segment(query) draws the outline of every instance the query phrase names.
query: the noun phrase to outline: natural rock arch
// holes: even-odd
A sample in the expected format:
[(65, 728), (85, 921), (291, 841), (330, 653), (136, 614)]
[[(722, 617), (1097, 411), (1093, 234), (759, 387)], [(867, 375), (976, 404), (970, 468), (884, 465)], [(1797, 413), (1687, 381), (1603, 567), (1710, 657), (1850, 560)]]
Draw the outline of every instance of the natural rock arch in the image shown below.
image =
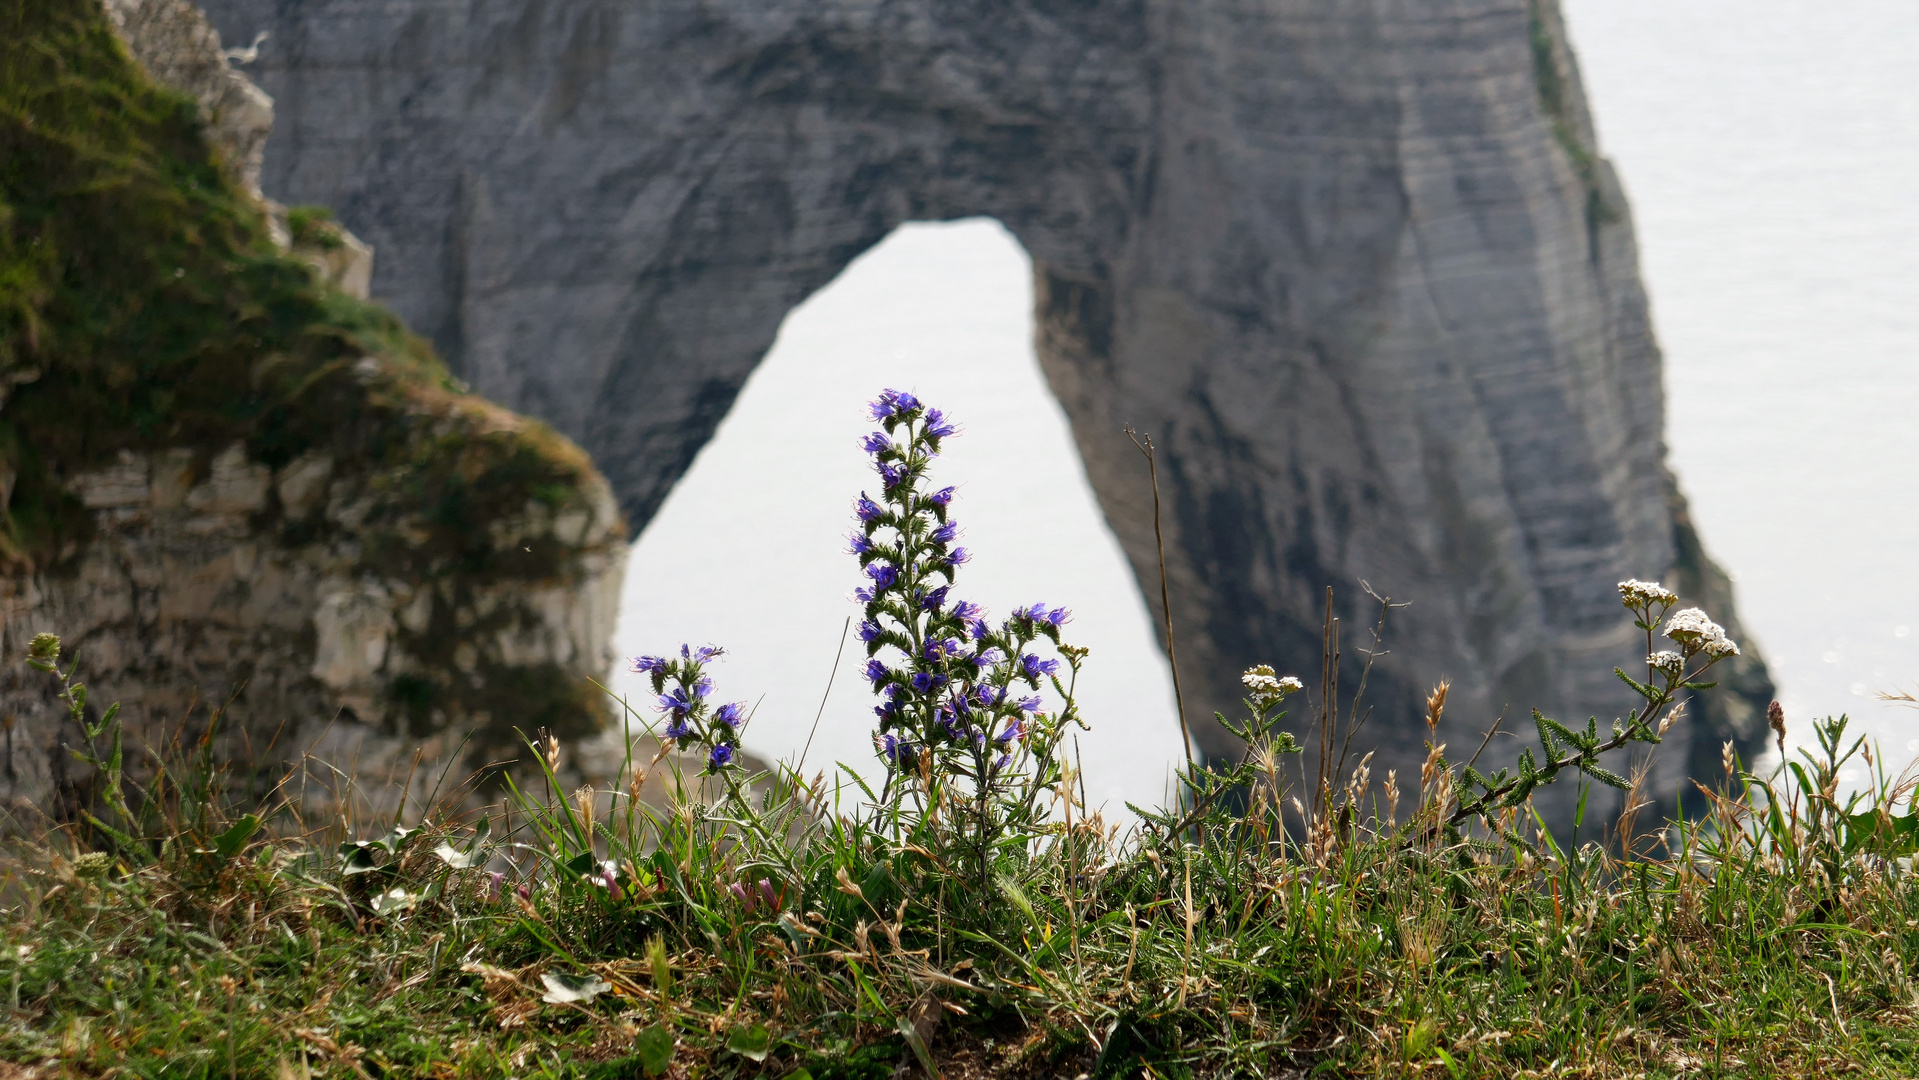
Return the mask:
[[(638, 7), (615, 0), (213, 0), (206, 6), (228, 41), (270, 32), (253, 75), (278, 101), (264, 187), (286, 201), (327, 203), (379, 252), (373, 291), (429, 336), (479, 393), (550, 421), (592, 452), (637, 528), (718, 423), (788, 310), (904, 220), (993, 215), (1036, 257), (1040, 352), (1102, 503), (1152, 598), (1158, 595), (1149, 490), (1124, 426), (1152, 432), (1161, 448), (1169, 568), (1189, 714), (1232, 708), (1238, 671), (1253, 661), (1316, 671), (1324, 587), (1338, 588), (1342, 616), (1364, 616), (1357, 581), (1407, 600), (1372, 685), (1384, 765), (1408, 771), (1423, 752), (1412, 716), (1426, 684), (1450, 676), (1455, 723), (1477, 728), (1503, 707), (1610, 717), (1621, 705), (1609, 669), (1639, 648), (1612, 591), (1619, 578), (1674, 573), (1723, 620), (1732, 615), (1724, 578), (1703, 559), (1664, 461), (1661, 375), (1623, 194), (1596, 144), (1553, 0), (1293, 0), (1279, 4), (1161, 0), (1022, 0), (1016, 3), (670, 0)], [(1719, 738), (1752, 743), (1768, 683), (1754, 658), (1666, 765), (1716, 761)], [(1210, 755), (1228, 752), (1222, 731), (1202, 721), (1197, 739)]]

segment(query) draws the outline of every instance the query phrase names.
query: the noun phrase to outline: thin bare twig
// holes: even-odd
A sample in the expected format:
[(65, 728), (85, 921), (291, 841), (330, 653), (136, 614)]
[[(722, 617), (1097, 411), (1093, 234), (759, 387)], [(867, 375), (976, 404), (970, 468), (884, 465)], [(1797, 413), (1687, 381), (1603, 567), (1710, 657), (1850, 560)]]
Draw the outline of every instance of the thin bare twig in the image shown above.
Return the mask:
[(1153, 497), (1153, 516), (1164, 621), (1164, 635), (1175, 692), (1177, 713), (1190, 777), (1196, 768), (1193, 752), (1193, 744), (1185, 709), (1183, 691), (1177, 664), (1163, 536), (1160, 493), (1157, 482), (1156, 461), (1156, 449), (1149, 434), (1142, 435), (1129, 427), (1123, 431), (1148, 461)]

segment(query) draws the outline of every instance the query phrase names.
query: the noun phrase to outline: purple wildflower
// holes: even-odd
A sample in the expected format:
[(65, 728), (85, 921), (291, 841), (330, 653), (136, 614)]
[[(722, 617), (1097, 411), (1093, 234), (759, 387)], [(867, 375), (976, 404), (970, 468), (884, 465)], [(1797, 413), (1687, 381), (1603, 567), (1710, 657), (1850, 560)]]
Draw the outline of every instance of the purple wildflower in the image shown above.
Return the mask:
[(898, 581), (898, 570), (888, 563), (876, 562), (865, 567), (865, 573), (874, 581), (876, 590), (884, 590), (893, 586)]
[(955, 604), (952, 613), (954, 617), (962, 621), (969, 621), (980, 617), (983, 613), (983, 609), (978, 605), (970, 601), (962, 600)]
[(893, 449), (893, 444), (883, 433), (875, 432), (864, 437), (861, 442), (861, 447), (866, 453), (877, 454)]
[(863, 620), (859, 625), (857, 632), (859, 637), (862, 641), (870, 643), (878, 639), (882, 633), (882, 629), (875, 620)]
[(911, 684), (914, 690), (920, 693), (926, 693), (946, 684), (949, 680), (946, 676), (927, 672), (916, 672), (911, 679)]
[(990, 629), (983, 618), (975, 618), (968, 623), (968, 631), (975, 641), (985, 641), (990, 635)]
[(743, 702), (732, 702), (721, 706), (713, 715), (713, 719), (729, 728), (738, 727), (743, 717)]
[(956, 522), (949, 521), (939, 526), (929, 537), (932, 542), (943, 545), (949, 544), (957, 537), (959, 528)]
[(868, 536), (863, 533), (856, 532), (849, 535), (848, 539), (849, 547), (849, 553), (858, 556), (867, 554), (874, 550), (876, 546)]
[(663, 658), (655, 656), (638, 656), (631, 658), (629, 670), (634, 673), (641, 673), (655, 675), (663, 675), (668, 662)]
[(1019, 700), (1018, 705), (1019, 709), (1026, 712), (1037, 712), (1043, 704), (1042, 699), (1037, 696), (1027, 696)]
[(1007, 729), (998, 736), (996, 740), (1003, 744), (1023, 736), (1024, 732), (1023, 718), (1015, 716), (1008, 725)]
[(882, 481), (883, 488), (889, 491), (897, 486), (907, 477), (908, 471), (904, 465), (895, 465), (882, 463), (876, 466)]
[(956, 567), (970, 561), (971, 553), (965, 547), (957, 547), (941, 561), (948, 567)]
[(876, 400), (868, 404), (869, 414), (875, 421), (881, 421), (907, 413), (919, 408), (921, 403), (911, 392), (886, 389), (881, 391)]
[(681, 651), (682, 658), (703, 664), (719, 657), (725, 652), (723, 648), (711, 646), (703, 646), (696, 650), (687, 645), (683, 644)]
[(730, 763), (734, 755), (733, 749), (725, 744), (720, 744), (713, 747), (709, 758), (710, 766), (715, 769), (723, 768)]
[(923, 433), (926, 437), (937, 439), (951, 436), (956, 433), (956, 427), (949, 423), (939, 409), (929, 409), (926, 414), (926, 426)]
[(938, 612), (943, 605), (950, 590), (950, 586), (941, 586), (925, 594), (920, 600), (920, 607), (924, 610)]
[(1042, 676), (1050, 676), (1057, 672), (1059, 665), (1057, 660), (1042, 660), (1033, 654), (1027, 654), (1020, 657), (1020, 663), (1023, 674), (1030, 679), (1036, 679)]
[(657, 697), (657, 707), (659, 711), (671, 713), (675, 719), (682, 719), (698, 705), (698, 696), (688, 696), (686, 689), (682, 687)]
[(687, 737), (691, 732), (690, 726), (685, 718), (678, 714), (674, 714), (669, 720), (664, 731), (665, 737), (671, 739), (679, 739)]
[(875, 659), (870, 661), (865, 670), (865, 676), (877, 686), (887, 680), (891, 673), (889, 669), (881, 662)]
[(988, 648), (980, 651), (973, 659), (973, 661), (978, 667), (985, 668), (996, 665), (1004, 660), (1004, 654), (997, 648)]
[(876, 521), (883, 516), (884, 511), (866, 495), (863, 491), (855, 505), (855, 514), (861, 521), (869, 523)]
[(859, 602), (864, 604), (873, 602), (876, 594), (872, 589), (862, 587), (854, 590), (853, 596)]
[(1004, 688), (982, 685), (977, 688), (975, 696), (982, 706), (992, 706), (1004, 700), (1005, 696)]
[(954, 496), (955, 487), (949, 486), (926, 496), (928, 502), (935, 507), (944, 508), (948, 506)]
[(924, 648), (924, 654), (929, 660), (938, 661), (950, 659), (957, 656), (962, 648), (961, 642), (954, 638), (933, 638), (926, 641)]

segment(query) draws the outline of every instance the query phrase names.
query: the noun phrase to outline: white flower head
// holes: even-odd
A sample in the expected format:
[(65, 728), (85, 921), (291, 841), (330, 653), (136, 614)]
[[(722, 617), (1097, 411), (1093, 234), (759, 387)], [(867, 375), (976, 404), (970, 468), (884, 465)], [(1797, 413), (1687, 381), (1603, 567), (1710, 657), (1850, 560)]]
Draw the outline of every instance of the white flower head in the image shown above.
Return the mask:
[(1647, 659), (1647, 663), (1652, 669), (1675, 679), (1680, 677), (1684, 670), (1684, 657), (1679, 653), (1668, 649), (1651, 654)]
[(1242, 674), (1241, 681), (1254, 701), (1261, 706), (1267, 706), (1303, 689), (1303, 683), (1295, 676), (1276, 677), (1274, 670), (1270, 665), (1256, 665)]
[(1677, 595), (1659, 583), (1632, 579), (1618, 583), (1618, 587), (1623, 603), (1627, 608), (1636, 610), (1651, 605), (1669, 606), (1677, 601)]
[(1680, 644), (1686, 656), (1704, 653), (1714, 660), (1739, 654), (1739, 647), (1727, 637), (1723, 628), (1713, 621), (1699, 608), (1689, 608), (1673, 614), (1663, 632), (1666, 637)]

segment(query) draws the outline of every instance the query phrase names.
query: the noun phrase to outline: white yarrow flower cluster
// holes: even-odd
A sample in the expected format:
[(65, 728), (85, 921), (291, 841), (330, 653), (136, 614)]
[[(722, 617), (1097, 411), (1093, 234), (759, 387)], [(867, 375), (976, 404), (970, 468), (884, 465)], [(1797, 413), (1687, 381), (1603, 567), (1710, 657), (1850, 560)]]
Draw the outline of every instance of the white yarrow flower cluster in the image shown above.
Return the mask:
[(1658, 583), (1635, 579), (1619, 582), (1617, 586), (1625, 606), (1635, 610), (1652, 605), (1669, 606), (1677, 601), (1677, 594)]
[(1684, 670), (1684, 658), (1680, 653), (1669, 650), (1663, 650), (1649, 655), (1646, 663), (1653, 669), (1674, 679), (1680, 678)]
[(1727, 637), (1723, 628), (1714, 622), (1699, 608), (1689, 608), (1676, 613), (1670, 618), (1663, 632), (1666, 637), (1680, 644), (1686, 656), (1703, 653), (1715, 660), (1740, 654), (1739, 647)]
[(1267, 707), (1289, 695), (1303, 689), (1303, 683), (1294, 676), (1277, 677), (1273, 668), (1268, 665), (1257, 665), (1243, 673), (1241, 680), (1253, 701), (1262, 708)]

